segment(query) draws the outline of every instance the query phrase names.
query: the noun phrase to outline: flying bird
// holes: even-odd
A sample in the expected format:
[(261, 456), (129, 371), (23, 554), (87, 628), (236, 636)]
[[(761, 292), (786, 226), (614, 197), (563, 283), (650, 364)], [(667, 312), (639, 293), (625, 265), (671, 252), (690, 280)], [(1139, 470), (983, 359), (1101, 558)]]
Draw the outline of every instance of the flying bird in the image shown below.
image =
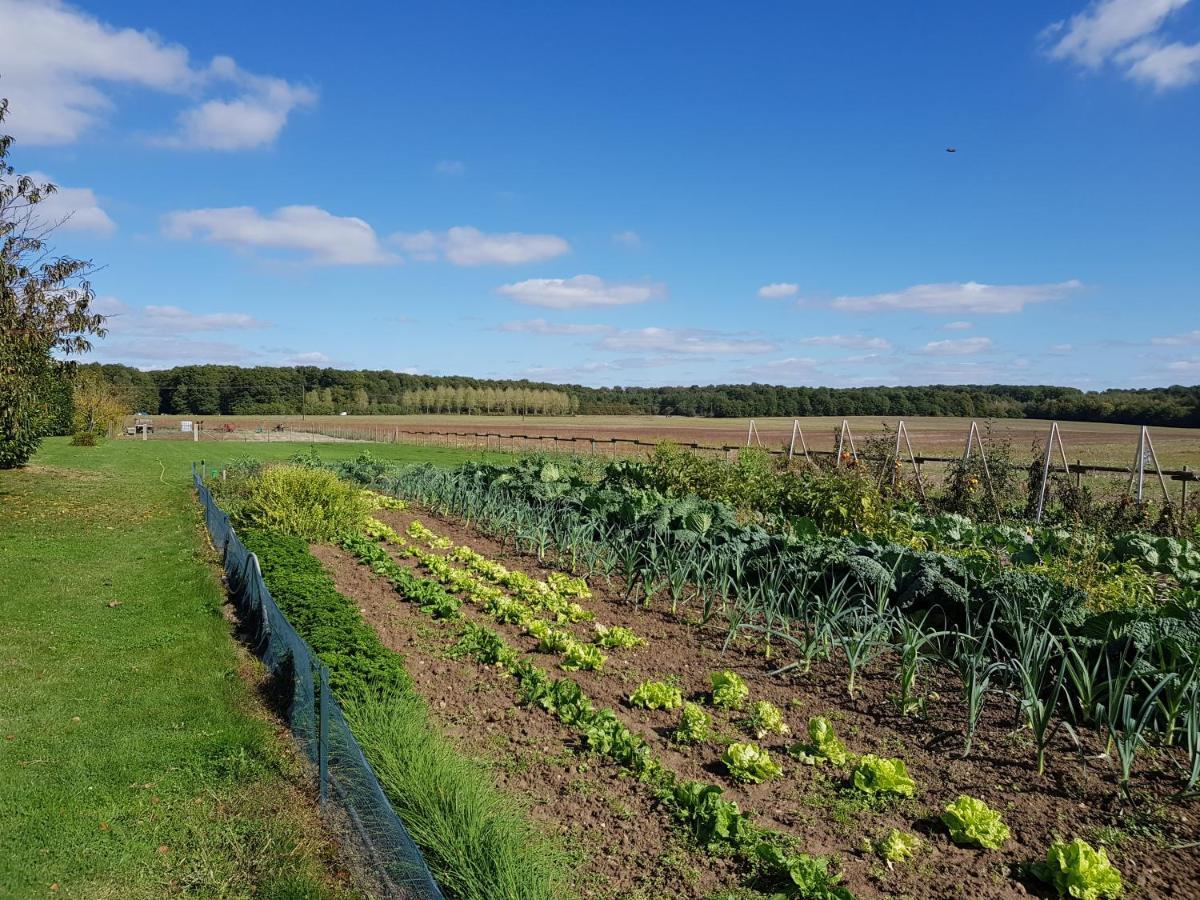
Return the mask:
[(946, 152), (952, 154), (957, 152), (957, 148), (953, 147), (946, 147)]

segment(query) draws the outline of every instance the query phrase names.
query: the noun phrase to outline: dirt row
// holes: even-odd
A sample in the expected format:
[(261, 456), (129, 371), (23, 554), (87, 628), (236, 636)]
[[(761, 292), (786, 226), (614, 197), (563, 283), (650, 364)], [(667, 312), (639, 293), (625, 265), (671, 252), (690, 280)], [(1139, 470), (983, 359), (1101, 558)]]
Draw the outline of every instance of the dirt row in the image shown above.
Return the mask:
[[(901, 716), (890, 698), (896, 689), (887, 659), (862, 678), (858, 698), (847, 697), (844, 663), (819, 663), (810, 674), (770, 675), (781, 660), (765, 658), (762, 648), (741, 640), (722, 653), (724, 629), (691, 625), (661, 600), (644, 609), (623, 602), (619, 585), (595, 579), (587, 606), (601, 623), (627, 625), (648, 641), (646, 647), (612, 651), (602, 673), (571, 673), (598, 706), (612, 708), (625, 723), (648, 738), (660, 759), (680, 776), (714, 782), (764, 825), (796, 834), (809, 852), (836, 855), (855, 895), (1012, 897), (1041, 892), (1040, 884), (1023, 876), (1021, 865), (1041, 856), (1052, 839), (1078, 837), (1105, 843), (1129, 885), (1145, 896), (1200, 896), (1200, 855), (1195, 848), (1169, 849), (1197, 840), (1197, 804), (1169, 805), (1161, 801), (1179, 785), (1166, 760), (1149, 756), (1135, 783), (1141, 802), (1130, 807), (1117, 804), (1114, 771), (1098, 743), (1087, 738), (1079, 750), (1063, 735), (1051, 754), (1044, 778), (1035, 776), (1030, 738), (1017, 726), (1015, 705), (998, 697), (985, 711), (971, 758), (961, 759), (961, 705), (956, 684), (936, 677), (924, 687), (930, 694), (923, 718)], [(782, 780), (745, 787), (729, 780), (719, 761), (721, 739), (691, 749), (669, 742), (679, 712), (634, 710), (624, 700), (642, 679), (675, 676), (688, 699), (705, 700), (711, 672), (730, 667), (746, 679), (752, 700), (768, 699), (782, 709), (794, 736), (803, 736), (810, 715), (827, 715), (851, 751), (903, 757), (919, 788), (917, 799), (871, 806), (843, 785), (845, 773), (810, 768), (787, 757), (787, 737), (760, 741), (785, 768)], [(1001, 851), (981, 852), (953, 846), (938, 823), (939, 810), (961, 793), (979, 797), (1003, 812), (1014, 838)], [(387, 584), (335, 550), (321, 551), (352, 594), (389, 644), (401, 610), (410, 633), (418, 612), (398, 602)], [(483, 720), (484, 732), (508, 734), (510, 742), (561, 731), (554, 751), (574, 760), (575, 737), (544, 714), (514, 708), (511, 681), (496, 698), (498, 719)], [(431, 515), (390, 512), (379, 516), (401, 532), (413, 518), (505, 565), (544, 579), (548, 571), (532, 558), (515, 554), (474, 531)], [(914, 862), (888, 871), (862, 844), (885, 835), (892, 826), (914, 831), (926, 838), (926, 849)], [(457, 739), (475, 743), (480, 720), (470, 719), (479, 702), (478, 689), (455, 683), (452, 692), (437, 695)], [(547, 671), (557, 671), (558, 657), (537, 652), (535, 640), (464, 605), (463, 614), (493, 628)], [(725, 740), (751, 740), (739, 715), (714, 711), (720, 737)], [(587, 803), (559, 795), (552, 817), (571, 817)], [(635, 875), (646, 863), (646, 853), (623, 855), (615, 869)], [(497, 677), (481, 668), (443, 662), (439, 666), (456, 665), (475, 686)], [(538, 785), (505, 783), (519, 792), (537, 799)], [(713, 871), (710, 858), (698, 862), (699, 884)], [(644, 792), (624, 779), (620, 799)], [(363, 591), (381, 592), (377, 604), (363, 602)], [(528, 716), (544, 722), (532, 733)], [(583, 638), (591, 625), (573, 628)], [(520, 749), (509, 745), (499, 759)], [(437, 627), (422, 617), (422, 628)]]

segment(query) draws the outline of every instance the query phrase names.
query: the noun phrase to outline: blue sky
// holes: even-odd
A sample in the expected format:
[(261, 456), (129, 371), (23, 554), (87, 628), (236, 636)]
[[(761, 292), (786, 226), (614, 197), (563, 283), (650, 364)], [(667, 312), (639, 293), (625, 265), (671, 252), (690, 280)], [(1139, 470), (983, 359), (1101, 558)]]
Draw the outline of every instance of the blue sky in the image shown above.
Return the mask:
[(1128, 0), (980, 3), (546, 3), (328, 4), (112, 2), (82, 5), (1, 0), (0, 96), (9, 97), (14, 165), (62, 185), (48, 215), (73, 214), (56, 236), (59, 249), (102, 264), (93, 281), (112, 330), (92, 356), (152, 369), (181, 363), (311, 364), (601, 384), (679, 384), (756, 381), (787, 384), (1058, 383), (1090, 388), (1200, 382), (1200, 1)]

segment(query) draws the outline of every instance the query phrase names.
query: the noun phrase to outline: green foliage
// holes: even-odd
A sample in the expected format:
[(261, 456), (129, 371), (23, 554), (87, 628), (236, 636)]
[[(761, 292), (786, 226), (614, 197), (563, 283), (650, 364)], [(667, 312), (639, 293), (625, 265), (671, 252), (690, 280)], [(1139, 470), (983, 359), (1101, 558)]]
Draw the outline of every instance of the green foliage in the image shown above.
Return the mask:
[(632, 706), (647, 709), (660, 709), (667, 710), (679, 708), (683, 702), (681, 691), (677, 686), (660, 681), (645, 681), (640, 684), (629, 697), (629, 702)]
[(761, 740), (769, 735), (786, 735), (791, 731), (783, 719), (782, 712), (769, 701), (758, 701), (753, 704), (748, 724), (749, 728), (755, 733), (756, 738)]
[(758, 836), (747, 815), (741, 812), (736, 803), (722, 799), (722, 790), (718, 786), (691, 781), (678, 784), (672, 792), (670, 804), (675, 816), (687, 827), (695, 843), (702, 848), (745, 848)]
[(800, 900), (854, 900), (850, 890), (839, 884), (841, 877), (830, 871), (830, 860), (825, 857), (787, 851), (765, 841), (756, 848), (756, 854), (766, 870), (772, 888), (778, 892), (775, 896)]
[(903, 760), (896, 758), (884, 758), (871, 754), (866, 754), (860, 758), (852, 776), (852, 781), (855, 788), (867, 794), (894, 794), (910, 797), (915, 794), (916, 783), (908, 774)]
[(607, 626), (600, 624), (595, 624), (596, 642), (599, 646), (610, 649), (624, 649), (637, 647), (645, 644), (645, 640), (637, 635), (629, 628), (622, 626)]
[(607, 658), (596, 646), (584, 644), (573, 639), (565, 650), (563, 659), (560, 665), (562, 669), (569, 671), (580, 670), (598, 670), (602, 668)]
[(712, 700), (714, 706), (727, 709), (740, 709), (748, 698), (749, 690), (743, 679), (735, 673), (729, 670), (725, 670), (720, 672), (711, 674)]
[(708, 740), (712, 731), (712, 717), (698, 704), (688, 702), (683, 705), (679, 727), (673, 732), (672, 738), (676, 743), (689, 744), (701, 743)]
[(240, 501), (231, 512), (238, 524), (304, 538), (310, 541), (331, 541), (347, 535), (360, 533), (370, 510), (370, 503), (364, 499), (357, 488), (341, 480), (331, 472), (294, 466), (269, 467), (245, 485)]
[(750, 783), (759, 783), (776, 778), (782, 774), (782, 767), (772, 760), (768, 751), (752, 743), (731, 743), (722, 754), (721, 760), (735, 780)]
[(966, 796), (960, 796), (946, 807), (941, 819), (948, 829), (951, 838), (956, 844), (996, 850), (1010, 838), (1010, 830), (1001, 817), (1000, 813), (988, 807), (984, 801)]
[(1103, 847), (1095, 849), (1081, 839), (1077, 838), (1068, 843), (1057, 841), (1052, 844), (1047, 853), (1045, 861), (1033, 867), (1034, 875), (1052, 886), (1059, 896), (1090, 900), (1119, 897), (1123, 890), (1121, 875), (1108, 859), (1106, 851)]
[(875, 843), (874, 848), (880, 857), (890, 864), (910, 860), (919, 849), (921, 845), (921, 839), (914, 834), (893, 828), (883, 840)]
[(844, 745), (837, 736), (830, 721), (821, 715), (809, 718), (808, 726), (809, 742), (798, 744), (789, 749), (789, 753), (803, 762), (814, 765), (828, 762), (835, 766), (845, 765), (849, 760), (849, 755)]

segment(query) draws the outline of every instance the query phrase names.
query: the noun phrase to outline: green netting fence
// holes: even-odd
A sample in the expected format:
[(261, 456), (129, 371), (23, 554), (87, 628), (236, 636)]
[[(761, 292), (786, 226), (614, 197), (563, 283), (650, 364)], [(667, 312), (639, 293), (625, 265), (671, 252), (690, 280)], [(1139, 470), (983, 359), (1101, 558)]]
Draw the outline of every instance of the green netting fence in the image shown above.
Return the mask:
[(317, 769), (321, 805), (332, 804), (348, 823), (348, 836), (367, 871), (385, 896), (418, 900), (444, 900), (417, 846), (390, 804), (329, 689), (327, 669), (278, 608), (262, 577), (257, 557), (245, 548), (224, 512), (217, 506), (198, 469), (193, 465), (193, 477), (213, 546), (221, 553), (231, 598), (237, 607), (250, 646), (278, 682), (285, 697), (287, 720), (298, 747)]

